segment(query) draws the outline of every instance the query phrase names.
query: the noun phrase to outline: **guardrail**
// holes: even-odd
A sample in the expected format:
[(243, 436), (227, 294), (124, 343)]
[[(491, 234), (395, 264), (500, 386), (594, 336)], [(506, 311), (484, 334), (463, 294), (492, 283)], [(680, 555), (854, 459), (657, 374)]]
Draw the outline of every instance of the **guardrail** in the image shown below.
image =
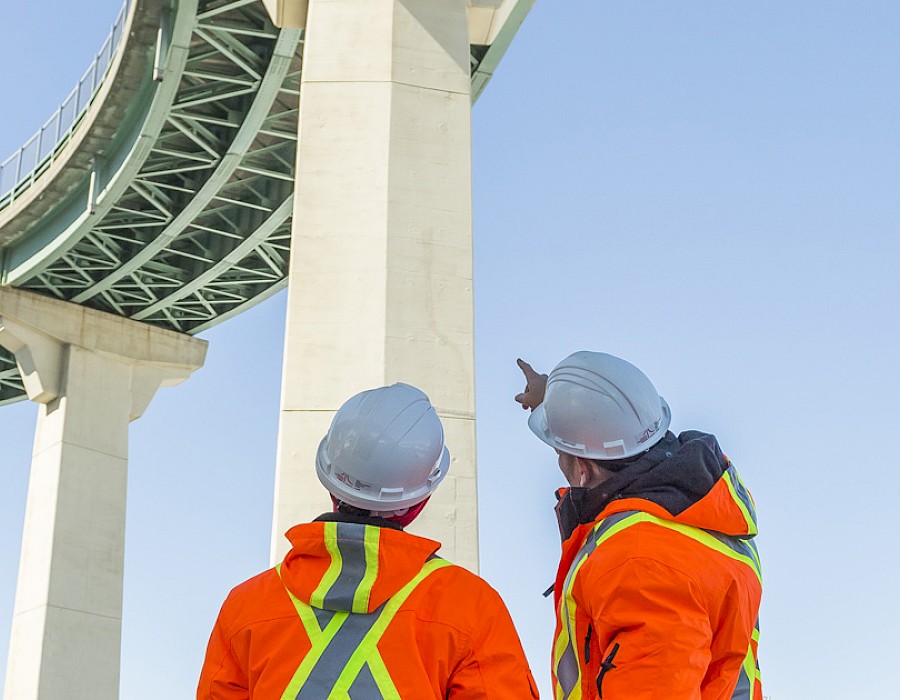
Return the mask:
[(68, 142), (102, 85), (119, 47), (129, 8), (133, 0), (125, 0), (108, 36), (94, 59), (72, 91), (46, 123), (20, 148), (0, 164), (0, 211), (8, 206), (44, 172), (49, 168)]

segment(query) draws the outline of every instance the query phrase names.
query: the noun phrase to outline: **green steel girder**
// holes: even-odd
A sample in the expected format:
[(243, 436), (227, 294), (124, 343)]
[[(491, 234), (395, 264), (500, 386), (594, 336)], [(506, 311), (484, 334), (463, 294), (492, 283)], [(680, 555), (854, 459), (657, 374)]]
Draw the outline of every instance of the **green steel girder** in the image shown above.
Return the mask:
[[(3, 228), (17, 223), (0, 207), (0, 282), (186, 333), (196, 334), (262, 301), (286, 286), (290, 249), (291, 213), (301, 62), (302, 31), (275, 29), (259, 0), (172, 0), (168, 49), (158, 83), (148, 66), (139, 87), (129, 96), (129, 104), (115, 106), (127, 116), (81, 181), (69, 187), (66, 196), (20, 234), (3, 236)], [(497, 48), (472, 46), (473, 94), (480, 94), (510, 37), (504, 36)], [(0, 405), (23, 398), (22, 382), (12, 356), (0, 348)], [(141, 44), (124, 31), (122, 51), (152, 55), (152, 46)], [(166, 0), (134, 0), (135, 17), (162, 5), (165, 13)], [(40, 175), (32, 187), (46, 186)], [(115, 91), (111, 91), (106, 103), (115, 103)], [(534, 0), (520, 0), (522, 8)]]

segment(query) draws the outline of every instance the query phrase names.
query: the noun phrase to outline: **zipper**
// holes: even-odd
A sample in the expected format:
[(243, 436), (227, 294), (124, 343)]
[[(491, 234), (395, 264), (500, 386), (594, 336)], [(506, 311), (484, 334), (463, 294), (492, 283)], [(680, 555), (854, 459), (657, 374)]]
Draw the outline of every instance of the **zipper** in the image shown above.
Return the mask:
[(591, 623), (589, 623), (584, 643), (584, 652), (585, 664), (588, 664), (590, 661), (590, 641), (592, 636), (593, 628)]
[(611, 651), (606, 660), (602, 662), (600, 673), (598, 674), (596, 683), (599, 697), (602, 700), (602, 683), (605, 676), (609, 671), (617, 668), (613, 663), (613, 661), (618, 652), (620, 647), (619, 643), (615, 643)]

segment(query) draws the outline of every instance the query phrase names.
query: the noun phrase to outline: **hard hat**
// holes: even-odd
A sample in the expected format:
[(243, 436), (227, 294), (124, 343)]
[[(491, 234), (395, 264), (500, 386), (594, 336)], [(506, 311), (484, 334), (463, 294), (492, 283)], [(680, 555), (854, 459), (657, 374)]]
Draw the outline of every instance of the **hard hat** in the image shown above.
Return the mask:
[(362, 392), (347, 400), (337, 412), (317, 451), (316, 470), (319, 480), (335, 498), (358, 508), (376, 511), (398, 510), (417, 504), (429, 496), (445, 477), (449, 469), (450, 455), (445, 445), (443, 427), (426, 394), (407, 384), (397, 383), (390, 386)]
[(610, 460), (626, 458), (643, 452), (663, 438), (671, 421), (670, 409), (648, 378), (638, 368), (626, 361), (605, 353), (579, 351), (564, 359), (549, 373), (544, 400), (532, 413), (529, 419), (529, 427), (540, 439), (558, 451), (591, 459)]

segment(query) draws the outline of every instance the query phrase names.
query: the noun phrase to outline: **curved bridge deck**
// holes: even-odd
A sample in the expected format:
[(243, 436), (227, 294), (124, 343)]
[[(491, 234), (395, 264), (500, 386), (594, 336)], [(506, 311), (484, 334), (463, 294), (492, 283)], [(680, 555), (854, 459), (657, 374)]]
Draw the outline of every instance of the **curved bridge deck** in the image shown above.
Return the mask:
[[(66, 108), (72, 110), (71, 124), (50, 140), (47, 126), (19, 152), (11, 185), (6, 161), (0, 181), (0, 282), (189, 334), (197, 333), (267, 298), (285, 286), (289, 259), (294, 165), (303, 37), (302, 31), (274, 28), (260, 0), (128, 0), (107, 42), (75, 91), (74, 107), (63, 106), (48, 124), (62, 124)], [(478, 96), (512, 36), (488, 46), (472, 45), (473, 94)], [(22, 383), (12, 355), (0, 348), (0, 404), (25, 398)]]

